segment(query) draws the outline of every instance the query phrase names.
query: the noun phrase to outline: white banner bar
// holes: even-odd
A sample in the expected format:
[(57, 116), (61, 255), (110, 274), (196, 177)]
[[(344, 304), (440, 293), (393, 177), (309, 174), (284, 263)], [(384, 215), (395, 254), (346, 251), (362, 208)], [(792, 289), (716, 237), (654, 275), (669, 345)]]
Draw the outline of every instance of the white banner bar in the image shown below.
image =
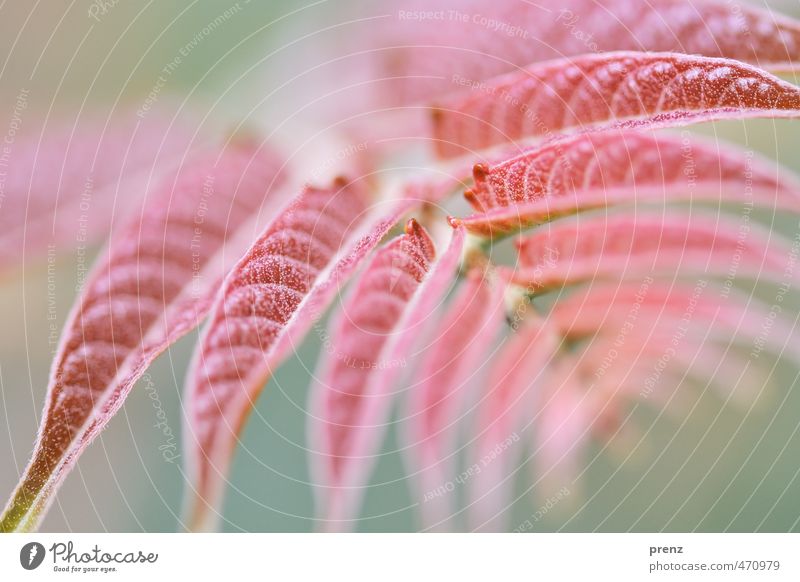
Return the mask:
[(99, 580), (130, 581), (179, 579), (191, 582), (192, 578), (229, 582), (254, 579), (263, 580), (389, 581), (474, 580), (497, 582), (523, 580), (611, 580), (616, 581), (723, 580), (800, 581), (800, 538), (793, 534), (363, 534), (28, 534), (0, 536), (0, 577), (1, 581), (48, 580)]

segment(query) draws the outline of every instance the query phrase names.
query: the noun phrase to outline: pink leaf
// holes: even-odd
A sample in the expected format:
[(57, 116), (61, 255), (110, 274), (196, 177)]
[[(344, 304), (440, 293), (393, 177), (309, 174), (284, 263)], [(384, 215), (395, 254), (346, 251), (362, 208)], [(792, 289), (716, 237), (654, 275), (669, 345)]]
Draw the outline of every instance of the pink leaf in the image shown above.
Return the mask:
[(503, 297), (504, 287), (488, 279), (481, 268), (470, 272), (462, 288), (436, 327), (434, 339), (425, 350), (426, 354), (410, 385), (409, 403), (405, 422), (406, 458), (419, 494), (425, 529), (453, 530), (450, 521), (454, 512), (453, 493), (447, 490), (447, 486), (458, 474), (455, 464), (457, 428), (475, 387), (482, 380), (486, 363), (491, 357), (491, 347), (496, 340), (504, 320)]
[(584, 446), (590, 434), (597, 409), (591, 395), (581, 386), (578, 371), (568, 359), (562, 359), (553, 366), (547, 385), (531, 409), (532, 440), (533, 446), (530, 463), (536, 468), (532, 488), (539, 493), (537, 499), (546, 499), (555, 495), (560, 491), (567, 491), (569, 495), (575, 495), (577, 478), (580, 472), (580, 454), (584, 452)]
[[(571, 358), (571, 365), (580, 368), (585, 388), (591, 390), (592, 409), (594, 413), (593, 427), (599, 437), (606, 437), (618, 427), (620, 419), (618, 400), (629, 399), (644, 403), (653, 400), (666, 412), (672, 414), (678, 412), (671, 406), (674, 393), (671, 389), (687, 380), (693, 381), (704, 390), (709, 387), (725, 400), (732, 399), (734, 404), (745, 403), (752, 405), (753, 399), (748, 386), (743, 385), (742, 368), (750, 367), (752, 362), (742, 362), (735, 350), (724, 346), (731, 341), (730, 329), (719, 325), (707, 327), (702, 320), (680, 328), (678, 322), (666, 321), (651, 330), (638, 330), (622, 338), (613, 330), (602, 330), (583, 351)], [(762, 387), (765, 381), (756, 385)]]
[(562, 358), (545, 393), (541, 395), (533, 423), (536, 429), (534, 437), (536, 474), (536, 488), (542, 500), (565, 486), (574, 493), (580, 467), (579, 457), (591, 436), (606, 442), (613, 438), (634, 432), (625, 416), (625, 404), (656, 404), (658, 409), (680, 421), (690, 412), (681, 391), (685, 383), (694, 381), (702, 391), (711, 388), (727, 403), (753, 406), (755, 386), (762, 387), (769, 381), (763, 375), (757, 383), (747, 386), (759, 372), (751, 362), (741, 362), (736, 353), (715, 344), (715, 340), (726, 344), (732, 330), (723, 326), (707, 328), (707, 321), (670, 321), (664, 316), (656, 326), (622, 332), (623, 328), (605, 325), (587, 348), (578, 354)]
[(378, 67), (382, 77), (393, 77), (397, 82), (388, 85), (390, 96), (402, 103), (414, 102), (442, 95), (537, 62), (581, 54), (620, 51), (672, 52), (735, 59), (773, 70), (794, 70), (800, 60), (800, 26), (796, 21), (765, 10), (723, 0), (565, 0), (556, 3), (517, 1), (487, 3), (483, 0), (403, 0), (394, 2), (384, 25), (376, 28)]
[(667, 53), (622, 52), (596, 55), (586, 55), (538, 64), (482, 84), (467, 95), (460, 95), (438, 102), (433, 112), (433, 133), (439, 155), (446, 157), (463, 155), (495, 145), (533, 137), (548, 138), (565, 130), (607, 125), (615, 121), (643, 120), (648, 127), (669, 127), (704, 121), (758, 117), (797, 117), (800, 113), (800, 89), (760, 70), (736, 61)]
[(768, 232), (749, 221), (735, 220), (729, 216), (675, 210), (667, 213), (650, 211), (579, 217), (554, 222), (516, 241), (519, 254), (519, 263), (512, 280), (532, 291), (540, 292), (570, 284), (601, 279), (641, 278), (648, 275), (673, 277), (700, 276), (781, 280), (784, 276), (792, 250), (781, 237)]
[(463, 220), (468, 231), (485, 236), (502, 235), (550, 220), (555, 217), (583, 210), (639, 201), (664, 203), (683, 200), (727, 201), (748, 204), (772, 204), (779, 208), (800, 211), (800, 189), (790, 177), (776, 176), (777, 171), (746, 152), (685, 137), (681, 138), (617, 129), (565, 138), (525, 152), (499, 164), (477, 164), (474, 169), (475, 187), (464, 194), (479, 213)]
[(479, 469), (476, 475), (470, 479), (470, 504), (467, 511), (472, 529), (507, 530), (505, 519), (512, 500), (514, 472), (517, 467), (538, 393), (549, 380), (549, 368), (560, 345), (560, 339), (539, 317), (529, 316), (521, 324), (516, 321), (511, 326), (520, 328), (503, 347), (495, 360), (486, 393), (481, 395), (478, 412), (476, 436), (470, 462)]
[(265, 382), (325, 309), (336, 291), (408, 208), (410, 203), (402, 202), (368, 213), (368, 194), (361, 184), (338, 181), (333, 187), (322, 189), (309, 187), (272, 222), (230, 273), (195, 355), (186, 389), (189, 411), (187, 443), (190, 479), (193, 488), (188, 505), (190, 525), (194, 529), (212, 529), (222, 500), (224, 483), (241, 428)]
[[(797, 358), (800, 350), (793, 328), (775, 319), (767, 306), (732, 289), (714, 290), (702, 278), (695, 285), (658, 283), (648, 276), (640, 284), (596, 285), (559, 300), (544, 322), (531, 317), (503, 350), (497, 360), (494, 387), (484, 401), (478, 427), (497, 426), (489, 439), (483, 431), (478, 439), (482, 450), (491, 450), (490, 443), (503, 443), (501, 435), (532, 426), (537, 488), (549, 492), (566, 487), (571, 490), (577, 473), (577, 456), (592, 432), (609, 434), (619, 426), (619, 407), (613, 400), (620, 380), (625, 390), (639, 389), (624, 372), (631, 372), (630, 378), (645, 378), (649, 363), (651, 372), (660, 357), (674, 349), (674, 358), (683, 371), (695, 368), (694, 360), (699, 357), (725, 359), (704, 343), (710, 337), (722, 341), (731, 340), (752, 351), (750, 357), (756, 360), (763, 349)], [(504, 452), (512, 448), (500, 446), (496, 455), (484, 454), (475, 457), (490, 460), (475, 480), (470, 512), (474, 528), (505, 529), (504, 516), (512, 503), (513, 479), (519, 456)], [(584, 361), (555, 354), (563, 338), (573, 343), (600, 335), (605, 337)], [(696, 369), (702, 379), (715, 380), (716, 369), (703, 365)], [(605, 361), (612, 347), (616, 351), (607, 367)], [(621, 369), (605, 374), (617, 361)], [(663, 403), (668, 395), (652, 392)]]
[(133, 211), (141, 200), (148, 184), (167, 168), (176, 167), (192, 143), (192, 133), (181, 124), (160, 116), (153, 116), (142, 120), (130, 114), (120, 116), (104, 122), (98, 119), (81, 120), (72, 125), (46, 126), (40, 134), (27, 127), (14, 140), (0, 163), (5, 169), (0, 187), (0, 268), (7, 268), (39, 255), (51, 244), (59, 250), (67, 250), (98, 242), (109, 233), (113, 216)]
[(390, 414), (396, 385), (414, 344), (452, 282), (464, 241), (464, 230), (456, 223), (451, 243), (444, 255), (435, 263), (434, 246), (424, 229), (413, 220), (408, 223), (405, 233), (382, 248), (368, 266), (332, 323), (331, 343), (333, 351), (322, 363), (310, 396), (313, 422), (310, 427), (309, 442), (314, 455), (312, 470), (317, 495), (318, 511), (328, 529), (351, 528)]
[[(558, 302), (548, 316), (548, 322), (564, 337), (574, 341), (593, 336), (601, 329), (618, 330), (624, 328), (649, 330), (657, 326), (693, 323), (704, 327), (718, 327), (730, 337), (745, 340), (755, 359), (765, 350), (790, 356), (800, 363), (800, 346), (793, 327), (776, 318), (771, 308), (754, 296), (747, 296), (727, 285), (717, 290), (701, 278), (694, 284), (657, 282), (647, 275), (639, 285), (629, 282), (618, 284), (597, 284), (573, 293)], [(789, 256), (787, 266), (793, 260)]]
[(278, 179), (279, 166), (274, 156), (243, 145), (195, 157), (148, 195), (142, 212), (121, 229), (97, 262), (63, 332), (59, 351), (54, 361), (45, 410), (32, 460), (2, 518), (1, 531), (35, 529), (53, 494), (87, 445), (93, 440), (120, 407), (133, 385), (153, 360), (173, 342), (200, 322), (218, 289), (226, 264), (225, 255), (239, 256), (231, 245), (237, 230), (258, 212), (265, 196)]

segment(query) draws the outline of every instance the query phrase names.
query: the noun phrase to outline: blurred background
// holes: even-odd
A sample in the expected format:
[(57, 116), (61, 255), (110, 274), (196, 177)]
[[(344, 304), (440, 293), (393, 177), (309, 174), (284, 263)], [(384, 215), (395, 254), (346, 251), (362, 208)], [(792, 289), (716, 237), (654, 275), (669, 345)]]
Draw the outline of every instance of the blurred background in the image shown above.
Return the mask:
[[(244, 122), (260, 128), (286, 110), (314, 100), (308, 88), (291, 80), (314, 56), (311, 36), (344, 20), (344, 0), (132, 1), (128, 0), (36, 2), (0, 2), (0, 126), (10, 117), (21, 90), (28, 96), (26, 113), (69, 124), (88, 112), (101, 115), (154, 100), (171, 115), (190, 114), (199, 130), (212, 132)], [(631, 447), (625, 443), (597, 444), (585, 455), (581, 486), (534, 522), (531, 531), (777, 531), (800, 530), (800, 394), (796, 370), (778, 367), (773, 388), (750, 410), (723, 407), (718, 396), (705, 394), (683, 424), (643, 408), (637, 414), (650, 433), (641, 446)], [(165, 444), (153, 402), (157, 400), (179, 442), (182, 422), (181, 385), (196, 334), (189, 335), (158, 360), (99, 439), (89, 448), (65, 483), (43, 527), (45, 531), (178, 531), (184, 481), (180, 464), (165, 461), (159, 448)], [(80, 260), (78, 253), (65, 250), (0, 275), (0, 497), (7, 498), (30, 455), (40, 418), (54, 345), (51, 335), (61, 329), (74, 299)], [(270, 383), (246, 427), (235, 461), (225, 509), (225, 531), (308, 531), (313, 529), (312, 500), (304, 448), (306, 389), (319, 346), (313, 333)], [(360, 531), (415, 531), (419, 526), (394, 434), (390, 434), (366, 501)], [(800, 132), (789, 122), (758, 121), (719, 124), (696, 131), (737, 141), (800, 171)], [(513, 522), (523, 522), (540, 509), (542, 500), (521, 495)], [(774, 9), (800, 17), (797, 0), (771, 1)], [(797, 227), (790, 218), (761, 217), (790, 234)], [(163, 71), (180, 54), (180, 66)]]

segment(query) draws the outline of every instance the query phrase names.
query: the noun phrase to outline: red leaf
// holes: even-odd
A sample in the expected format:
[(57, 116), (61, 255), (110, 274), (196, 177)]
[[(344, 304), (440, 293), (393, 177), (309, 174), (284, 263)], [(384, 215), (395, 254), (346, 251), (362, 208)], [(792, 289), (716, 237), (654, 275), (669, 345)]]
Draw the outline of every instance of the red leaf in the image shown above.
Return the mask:
[(408, 225), (405, 233), (381, 249), (368, 266), (332, 323), (331, 344), (333, 350), (322, 363), (310, 395), (311, 418), (309, 441), (313, 453), (312, 472), (317, 495), (318, 512), (329, 529), (345, 529), (351, 527), (390, 413), (397, 381), (404, 368), (404, 363), (421, 331), (453, 281), (464, 240), (464, 230), (457, 225), (449, 248), (434, 266), (435, 253), (433, 244), (424, 229), (412, 220)]
[(685, 135), (682, 139), (628, 130), (612, 130), (569, 137), (528, 151), (496, 165), (477, 164), (474, 171), (475, 187), (464, 194), (479, 213), (463, 220), (465, 227), (471, 232), (485, 236), (498, 236), (548, 221), (555, 217), (583, 210), (639, 201), (664, 203), (683, 200), (726, 201), (748, 204), (772, 204), (779, 208), (800, 211), (800, 188), (787, 176), (776, 177), (778, 171), (743, 151), (704, 142)]
[(98, 119), (82, 120), (71, 125), (47, 126), (39, 133), (26, 127), (7, 148), (7, 153), (0, 162), (4, 172), (0, 187), (0, 269), (18, 265), (43, 253), (51, 243), (60, 251), (98, 242), (109, 233), (113, 216), (133, 211), (141, 200), (150, 182), (168, 168), (176, 166), (193, 141), (189, 128), (160, 116), (147, 117), (144, 121), (129, 114), (104, 122)]
[(190, 478), (194, 490), (188, 503), (190, 524), (193, 529), (210, 529), (216, 520), (231, 459), (244, 421), (268, 378), (326, 308), (334, 293), (408, 208), (409, 204), (404, 202), (368, 214), (368, 194), (359, 183), (346, 184), (340, 181), (330, 188), (321, 189), (309, 187), (270, 224), (228, 276), (223, 291), (195, 354), (186, 389), (189, 411), (187, 444)]
[(566, 285), (601, 279), (641, 278), (647, 276), (688, 277), (705, 275), (733, 280), (747, 277), (757, 280), (765, 279), (781, 282), (792, 255), (789, 243), (752, 223), (722, 215), (674, 210), (667, 213), (636, 212), (573, 218), (555, 222), (517, 241), (519, 263), (511, 278), (518, 284), (527, 287), (532, 292), (540, 292)]
[(735, 59), (773, 70), (794, 70), (800, 60), (800, 26), (796, 21), (765, 10), (723, 0), (563, 0), (557, 4), (516, 1), (488, 3), (484, 0), (404, 0), (392, 4), (390, 15), (376, 30), (380, 78), (393, 78), (397, 81), (389, 86), (389, 96), (402, 103), (430, 99), (540, 61), (587, 53), (618, 51), (674, 52)]
[(409, 404), (405, 423), (406, 459), (418, 491), (425, 529), (452, 530), (451, 519), (454, 513), (453, 493), (447, 490), (447, 486), (458, 474), (455, 458), (457, 451), (456, 440), (460, 417), (466, 410), (466, 405), (484, 374), (487, 361), (491, 360), (492, 348), (504, 321), (503, 295), (504, 287), (488, 279), (481, 268), (470, 272), (461, 290), (437, 325), (434, 340), (423, 350), (426, 354), (410, 385)]
[(3, 516), (0, 531), (34, 529), (49, 504), (51, 497), (86, 446), (93, 440), (123, 403), (129, 391), (153, 359), (184, 333), (192, 329), (207, 312), (225, 269), (224, 255), (239, 255), (230, 245), (238, 228), (258, 212), (265, 195), (277, 179), (279, 167), (273, 155), (260, 153), (248, 145), (196, 157), (148, 196), (143, 211), (125, 226), (98, 260), (67, 323), (53, 367), (43, 419), (32, 460)]
[(445, 157), (459, 156), (495, 145), (533, 137), (548, 138), (564, 130), (606, 125), (616, 121), (642, 120), (649, 127), (669, 127), (704, 121), (758, 117), (797, 117), (800, 113), (800, 89), (753, 67), (736, 61), (667, 53), (623, 52), (597, 55), (586, 55), (538, 64), (482, 84), (467, 95), (458, 95), (438, 103), (433, 115), (433, 134), (439, 154)]

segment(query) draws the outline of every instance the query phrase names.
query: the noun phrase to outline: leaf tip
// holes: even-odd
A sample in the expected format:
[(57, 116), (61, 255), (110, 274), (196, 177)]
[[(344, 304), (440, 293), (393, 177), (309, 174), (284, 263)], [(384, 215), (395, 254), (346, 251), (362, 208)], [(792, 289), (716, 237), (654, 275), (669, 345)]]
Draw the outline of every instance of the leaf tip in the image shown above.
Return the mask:
[(350, 181), (345, 175), (339, 174), (333, 180), (333, 187), (337, 189), (343, 189), (349, 185)]
[(456, 217), (452, 216), (448, 216), (447, 219), (448, 224), (454, 229), (459, 229), (462, 225), (462, 220)]
[(422, 232), (422, 227), (419, 223), (415, 218), (410, 218), (407, 222), (404, 230), (407, 235), (412, 236), (419, 236)]
[(484, 163), (476, 163), (473, 167), (473, 177), (476, 183), (484, 182), (490, 171), (490, 167)]

